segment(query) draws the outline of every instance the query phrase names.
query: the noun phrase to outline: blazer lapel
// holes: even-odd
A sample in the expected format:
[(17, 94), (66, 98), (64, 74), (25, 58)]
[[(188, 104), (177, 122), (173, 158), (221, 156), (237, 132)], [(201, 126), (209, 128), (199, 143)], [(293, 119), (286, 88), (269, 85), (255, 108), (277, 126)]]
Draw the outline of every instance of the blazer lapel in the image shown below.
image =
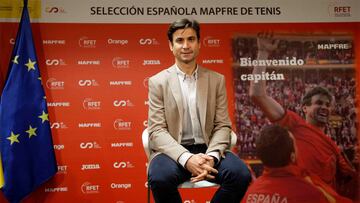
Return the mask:
[[(169, 80), (168, 78), (169, 86), (170, 88), (177, 105), (180, 119), (180, 123), (182, 122), (183, 110), (182, 94), (180, 85), (176, 71), (176, 68), (174, 64), (173, 66), (168, 69), (169, 73)], [(181, 140), (181, 135), (180, 138)]]
[(198, 72), (197, 89), (197, 106), (199, 110), (200, 123), (202, 128), (203, 136), (206, 137), (205, 134), (205, 129), (206, 111), (207, 107), (208, 87), (208, 80), (209, 80), (207, 71), (199, 66)]

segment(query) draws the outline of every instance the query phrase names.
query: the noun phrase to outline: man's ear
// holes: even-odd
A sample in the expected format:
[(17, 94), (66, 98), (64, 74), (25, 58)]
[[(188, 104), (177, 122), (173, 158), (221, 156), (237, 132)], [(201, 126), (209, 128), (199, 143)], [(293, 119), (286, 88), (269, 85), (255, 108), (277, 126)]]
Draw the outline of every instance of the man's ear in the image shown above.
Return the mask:
[(296, 162), (296, 156), (295, 152), (292, 152), (290, 156), (291, 163), (295, 164)]
[(173, 44), (170, 40), (169, 42), (169, 47), (172, 52), (173, 50)]
[(307, 107), (308, 106), (304, 105), (302, 107), (303, 112), (306, 114), (307, 112)]

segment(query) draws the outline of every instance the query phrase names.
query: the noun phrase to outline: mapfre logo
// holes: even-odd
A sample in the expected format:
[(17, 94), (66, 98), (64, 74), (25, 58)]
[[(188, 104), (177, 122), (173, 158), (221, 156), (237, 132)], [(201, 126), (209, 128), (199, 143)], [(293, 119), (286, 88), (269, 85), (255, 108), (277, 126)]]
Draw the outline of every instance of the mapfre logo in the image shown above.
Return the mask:
[(143, 46), (149, 45), (153, 45), (151, 46), (156, 45), (154, 46), (160, 45), (160, 44), (157, 39), (153, 38), (142, 38), (140, 39), (139, 40), (139, 44)]
[(47, 105), (49, 107), (70, 107), (70, 102), (48, 102)]
[(109, 81), (109, 85), (112, 86), (132, 86), (132, 81)]
[(65, 83), (64, 81), (59, 81), (55, 78), (49, 78), (46, 82), (46, 86), (48, 89), (55, 90), (60, 90), (64, 89)]
[(44, 189), (45, 193), (49, 193), (62, 192), (68, 192), (68, 187), (56, 187), (52, 188), (46, 188)]
[(224, 62), (224, 60), (222, 59), (205, 59), (201, 62), (204, 64), (223, 64)]
[(203, 41), (203, 45), (206, 47), (220, 47), (221, 43), (220, 45), (221, 42), (220, 39), (215, 38), (211, 36), (208, 36), (204, 38)]
[(66, 40), (56, 39), (44, 39), (43, 42), (44, 45), (64, 45), (66, 44)]
[(328, 9), (329, 15), (332, 17), (351, 17), (352, 15), (352, 9), (350, 5), (346, 5), (345, 3), (338, 2), (334, 2), (329, 4)]
[(132, 107), (135, 105), (128, 99), (123, 99), (121, 100), (114, 100), (113, 103), (114, 107)]
[(90, 182), (86, 182), (81, 185), (81, 190), (83, 194), (90, 194), (99, 193), (99, 185), (91, 184)]
[(134, 146), (133, 142), (122, 142), (118, 143), (111, 143), (111, 148), (130, 148)]
[(68, 128), (66, 124), (63, 122), (52, 122), (50, 125), (51, 129), (67, 129)]
[(79, 80), (78, 83), (79, 86), (82, 87), (98, 86), (99, 86), (99, 83), (94, 79), (85, 79), (83, 80)]
[(63, 59), (46, 59), (45, 62), (48, 67), (54, 67), (67, 65)]
[(92, 99), (93, 98), (85, 98), (83, 102), (83, 108), (86, 110), (97, 110), (101, 109), (101, 101), (97, 101)]
[(89, 39), (88, 37), (84, 36), (80, 38), (79, 41), (79, 46), (83, 48), (96, 48), (96, 40), (94, 39)]
[(129, 161), (125, 162), (126, 161), (123, 161), (119, 162), (115, 162), (113, 163), (113, 167), (116, 169), (121, 169), (134, 168), (135, 166), (131, 163)]
[(130, 60), (124, 59), (120, 57), (114, 57), (112, 61), (112, 65), (113, 67), (118, 69), (129, 68), (130, 62)]
[(78, 126), (80, 128), (101, 128), (101, 123), (99, 122), (97, 123), (79, 123)]
[(46, 13), (57, 14), (61, 14), (66, 13), (65, 9), (63, 7), (55, 6), (47, 6), (49, 7), (45, 7), (45, 11)]
[(317, 49), (319, 50), (323, 50), (340, 49), (350, 49), (352, 48), (352, 44), (350, 43), (321, 43), (317, 44)]
[(77, 64), (79, 65), (92, 66), (96, 66), (101, 65), (101, 61), (99, 60), (78, 60)]
[(115, 130), (131, 130), (131, 122), (122, 120), (123, 119), (117, 119), (115, 120), (113, 125)]
[(98, 143), (94, 141), (95, 142), (81, 142), (79, 146), (80, 148), (81, 149), (100, 149), (101, 147)]

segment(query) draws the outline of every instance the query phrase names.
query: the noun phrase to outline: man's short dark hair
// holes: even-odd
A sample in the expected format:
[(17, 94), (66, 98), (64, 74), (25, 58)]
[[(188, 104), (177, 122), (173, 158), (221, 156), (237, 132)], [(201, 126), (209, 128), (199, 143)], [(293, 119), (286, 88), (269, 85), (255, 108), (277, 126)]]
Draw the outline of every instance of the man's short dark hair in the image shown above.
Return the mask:
[(318, 86), (306, 92), (302, 99), (302, 105), (310, 106), (311, 104), (311, 100), (314, 95), (322, 95), (326, 96), (329, 100), (330, 103), (332, 100), (332, 95), (328, 89), (324, 87)]
[(282, 167), (289, 165), (291, 158), (291, 153), (295, 151), (294, 147), (294, 143), (287, 130), (279, 125), (272, 125), (264, 127), (261, 131), (260, 134), (256, 141), (256, 147), (257, 155), (261, 160), (265, 166), (273, 168)]
[(195, 30), (198, 40), (200, 39), (200, 27), (199, 23), (195, 20), (192, 20), (184, 18), (185, 19), (180, 19), (173, 22), (169, 27), (167, 35), (168, 35), (168, 39), (172, 44), (173, 40), (173, 33), (177, 31), (179, 29), (191, 28)]

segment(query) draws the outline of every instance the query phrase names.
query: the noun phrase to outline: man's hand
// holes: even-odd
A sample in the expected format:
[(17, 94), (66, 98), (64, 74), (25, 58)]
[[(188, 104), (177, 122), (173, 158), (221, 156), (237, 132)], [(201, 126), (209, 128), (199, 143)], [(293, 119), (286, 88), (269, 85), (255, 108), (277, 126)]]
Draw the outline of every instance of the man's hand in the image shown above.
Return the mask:
[(192, 156), (187, 162), (185, 166), (187, 170), (189, 170), (192, 174), (192, 175), (196, 177), (191, 178), (191, 182), (195, 182), (206, 179), (212, 179), (216, 178), (212, 175), (212, 173), (217, 174), (218, 172), (217, 170), (213, 168), (214, 164), (214, 160), (213, 157), (200, 153)]
[(273, 37), (273, 33), (271, 32), (262, 32), (258, 33), (257, 41), (258, 49), (259, 52), (263, 51), (268, 52), (275, 50), (278, 46), (279, 40), (274, 40)]

